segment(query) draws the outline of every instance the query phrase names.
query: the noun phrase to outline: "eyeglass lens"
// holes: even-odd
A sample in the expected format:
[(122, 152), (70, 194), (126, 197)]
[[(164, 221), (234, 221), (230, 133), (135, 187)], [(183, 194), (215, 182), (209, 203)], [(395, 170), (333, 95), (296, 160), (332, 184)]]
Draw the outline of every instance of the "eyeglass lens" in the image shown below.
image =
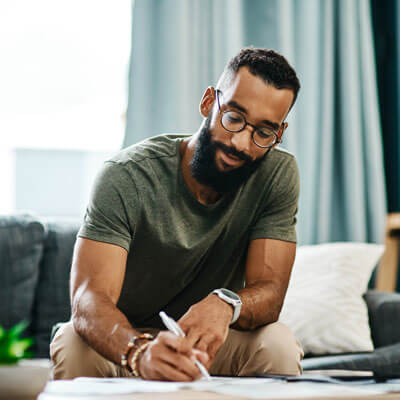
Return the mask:
[[(246, 125), (246, 121), (242, 115), (234, 111), (228, 111), (223, 113), (221, 121), (224, 128), (231, 132), (239, 132), (244, 129)], [(277, 136), (275, 132), (271, 129), (265, 128), (254, 128), (253, 139), (257, 145), (263, 147), (267, 147), (271, 146), (275, 144), (277, 140)]]

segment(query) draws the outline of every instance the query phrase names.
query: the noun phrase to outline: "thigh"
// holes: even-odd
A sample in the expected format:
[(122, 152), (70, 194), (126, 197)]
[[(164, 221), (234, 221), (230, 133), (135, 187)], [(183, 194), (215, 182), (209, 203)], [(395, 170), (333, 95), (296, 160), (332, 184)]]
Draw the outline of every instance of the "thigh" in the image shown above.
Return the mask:
[(85, 342), (81, 338), (76, 332), (71, 321), (61, 326), (55, 335), (50, 345), (50, 354), (53, 364), (53, 379), (72, 379), (80, 376), (97, 377), (127, 377), (131, 375), (128, 370), (122, 367), (117, 365), (103, 357), (93, 349)]
[(296, 375), (301, 371), (300, 360), (303, 355), (301, 346), (288, 327), (278, 321), (264, 326), (252, 331), (242, 331), (230, 329), (227, 339), (218, 351), (209, 372), (214, 375), (239, 376), (253, 375), (256, 372), (287, 373)]

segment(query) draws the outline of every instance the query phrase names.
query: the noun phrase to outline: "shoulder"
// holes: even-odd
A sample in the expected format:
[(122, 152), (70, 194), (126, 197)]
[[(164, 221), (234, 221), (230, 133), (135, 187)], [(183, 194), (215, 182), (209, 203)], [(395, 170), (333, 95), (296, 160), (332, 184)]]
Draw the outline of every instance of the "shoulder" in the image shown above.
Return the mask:
[(294, 177), (298, 178), (298, 166), (297, 161), (294, 155), (285, 149), (277, 147), (270, 151), (265, 158), (260, 166), (260, 170), (259, 173), (264, 176), (266, 175), (271, 176), (288, 179)]
[(267, 161), (270, 161), (276, 163), (285, 164), (289, 165), (290, 164), (297, 164), (295, 156), (290, 152), (284, 148), (276, 147), (270, 153), (266, 158)]
[(153, 160), (163, 158), (174, 157), (178, 154), (179, 145), (182, 140), (191, 135), (165, 134), (146, 139), (122, 150), (115, 155), (108, 161), (120, 165), (127, 165), (133, 163), (140, 163), (146, 160)]
[(252, 178), (251, 182), (253, 190), (261, 191), (266, 197), (270, 198), (290, 193), (299, 194), (300, 186), (300, 180), (297, 162), (295, 156), (287, 150), (280, 148), (275, 148), (268, 153)]

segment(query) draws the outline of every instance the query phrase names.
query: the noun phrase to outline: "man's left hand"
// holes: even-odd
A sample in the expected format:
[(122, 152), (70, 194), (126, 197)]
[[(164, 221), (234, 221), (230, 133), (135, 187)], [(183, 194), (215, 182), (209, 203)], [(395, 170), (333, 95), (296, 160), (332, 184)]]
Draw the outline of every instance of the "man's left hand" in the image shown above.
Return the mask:
[(229, 326), (233, 315), (233, 310), (232, 306), (222, 300), (216, 294), (210, 294), (204, 299), (190, 307), (178, 322), (185, 333), (187, 338), (194, 348), (208, 353), (209, 360), (206, 366), (209, 369), (217, 352), (226, 339), (229, 330)]

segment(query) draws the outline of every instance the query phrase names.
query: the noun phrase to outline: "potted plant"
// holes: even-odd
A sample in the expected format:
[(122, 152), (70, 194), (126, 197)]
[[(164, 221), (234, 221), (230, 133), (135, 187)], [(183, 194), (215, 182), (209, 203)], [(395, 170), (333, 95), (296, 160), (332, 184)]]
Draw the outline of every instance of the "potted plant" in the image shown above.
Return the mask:
[(0, 365), (5, 365), (16, 364), (20, 360), (26, 358), (30, 358), (33, 356), (32, 352), (28, 352), (27, 350), (33, 343), (33, 338), (25, 338), (21, 339), (20, 337), (24, 330), (27, 328), (28, 324), (26, 321), (22, 321), (7, 331), (0, 324)]
[(0, 324), (0, 398), (2, 399), (15, 397), (27, 399), (35, 399), (42, 390), (49, 377), (50, 369), (50, 365), (49, 360), (28, 359), (34, 355), (29, 349), (33, 343), (33, 339), (28, 337), (21, 338), (22, 333), (24, 332), (28, 325), (27, 321), (22, 321), (8, 330), (4, 329)]

